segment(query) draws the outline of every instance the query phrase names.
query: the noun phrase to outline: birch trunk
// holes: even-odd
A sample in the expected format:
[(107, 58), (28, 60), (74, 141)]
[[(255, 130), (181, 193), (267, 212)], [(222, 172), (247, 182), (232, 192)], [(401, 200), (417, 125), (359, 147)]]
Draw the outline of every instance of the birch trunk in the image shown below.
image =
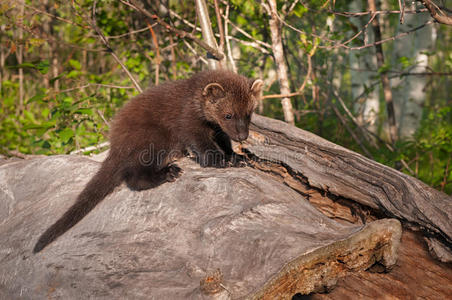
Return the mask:
[[(380, 111), (379, 96), (379, 85), (376, 85), (370, 88), (372, 81), (372, 77), (376, 74), (370, 70), (377, 70), (377, 62), (374, 48), (369, 48), (359, 51), (350, 51), (349, 58), (351, 69), (351, 84), (352, 96), (355, 101), (354, 110), (358, 114), (357, 118), (360, 123), (360, 125), (366, 128), (371, 132), (377, 134), (378, 132), (378, 115)], [(350, 11), (355, 12), (364, 11), (360, 1), (353, 1), (350, 5)], [(374, 43), (374, 35), (371, 29), (367, 29), (365, 37), (365, 44)], [(359, 18), (351, 18), (351, 22), (359, 29), (366, 25)], [(370, 89), (366, 94), (366, 89), (371, 88)]]
[[(412, 137), (418, 128), (422, 117), (423, 105), (425, 101), (426, 93), (424, 89), (428, 79), (424, 76), (405, 76), (392, 79), (391, 83), (393, 87), (396, 118), (398, 121), (399, 135), (403, 138), (408, 139)], [(431, 50), (436, 39), (436, 29), (432, 26), (428, 26), (409, 35), (396, 40), (392, 58), (393, 62), (392, 65), (397, 66), (397, 69), (402, 69), (402, 66), (398, 66), (401, 58), (405, 57), (415, 62), (416, 66), (408, 71), (418, 73), (427, 72), (428, 64), (428, 56), (424, 53)], [(405, 23), (399, 26), (398, 31), (403, 32), (420, 25), (424, 23), (430, 19), (428, 11), (414, 15), (409, 14), (405, 15)]]

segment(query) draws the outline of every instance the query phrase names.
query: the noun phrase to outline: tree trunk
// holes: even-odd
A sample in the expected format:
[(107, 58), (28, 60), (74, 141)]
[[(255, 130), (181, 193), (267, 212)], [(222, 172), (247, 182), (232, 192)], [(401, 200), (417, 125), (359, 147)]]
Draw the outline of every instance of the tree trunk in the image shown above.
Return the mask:
[[(269, 22), (271, 34), (273, 55), (275, 60), (279, 82), (280, 88), (280, 93), (283, 95), (287, 95), (291, 93), (289, 84), (287, 67), (284, 58), (284, 54), (282, 42), (281, 27), (280, 21), (278, 15), (276, 0), (269, 0), (268, 3), (270, 18)], [(281, 101), (284, 114), (284, 120), (288, 123), (294, 125), (294, 114), (292, 105), (291, 101), (289, 97), (284, 97)]]
[[(423, 76), (400, 76), (390, 80), (393, 88), (394, 102), (396, 117), (398, 124), (399, 136), (403, 138), (411, 138), (419, 127), (422, 116), (423, 108), (426, 96), (425, 88), (427, 81), (427, 77)], [(419, 73), (428, 72), (428, 56), (425, 52), (431, 51), (435, 42), (436, 36), (436, 30), (434, 26), (429, 26), (394, 41), (394, 48), (392, 58), (392, 64), (402, 71), (403, 67), (400, 62), (401, 57), (405, 57), (414, 62), (415, 66), (407, 70), (410, 72)], [(405, 32), (412, 28), (419, 26), (430, 19), (429, 12), (414, 14), (408, 14), (404, 16), (405, 21), (403, 25), (399, 25), (398, 31)]]
[[(19, 2), (20, 7), (19, 10), (19, 15), (23, 18), (19, 21), (22, 22), (22, 23), (18, 30), (19, 32), (19, 44), (17, 48), (16, 55), (17, 61), (20, 66), (23, 62), (24, 51), (24, 36), (22, 26), (24, 26), (23, 22), (24, 20), (24, 0), (20, 1)], [(17, 106), (16, 113), (17, 117), (18, 116), (22, 115), (24, 108), (24, 79), (23, 68), (19, 66), (18, 70), (19, 84), (19, 102)]]
[[(209, 16), (208, 10), (206, 4), (204, 0), (196, 0), (196, 12), (201, 25), (202, 33), (203, 38), (209, 46), (215, 49), (219, 49), (213, 33)], [(208, 57), (208, 61), (209, 69), (219, 69), (221, 66), (219, 61), (213, 58)]]
[[(397, 125), (395, 117), (394, 106), (391, 87), (388, 76), (386, 71), (382, 71), (380, 75), (381, 80), (383, 89), (384, 97), (386, 105), (387, 113), (389, 128), (389, 138), (391, 143), (395, 143), (398, 139)], [(376, 48), (377, 63), (379, 71), (385, 64), (385, 61), (382, 46), (383, 45), (379, 44), (375, 46)], [(372, 22), (372, 26), (374, 33), (376, 42), (382, 40), (382, 38), (378, 16), (376, 16)], [(373, 12), (377, 11), (375, 0), (368, 0), (369, 11)]]
[[(373, 82), (372, 77), (376, 74), (372, 71), (378, 68), (375, 53), (375, 48), (369, 48), (358, 51), (349, 51), (349, 57), (351, 69), (350, 73), (351, 77), (351, 86), (352, 96), (355, 101), (354, 109), (357, 114), (357, 119), (360, 123), (360, 125), (364, 127), (374, 134), (378, 134), (378, 115), (380, 110), (379, 85), (369, 86)], [(359, 12), (363, 10), (362, 6), (360, 1), (352, 1), (349, 6), (351, 12)], [(364, 43), (367, 44), (374, 42), (374, 35), (371, 29), (367, 29), (366, 32)], [(362, 22), (363, 18), (351, 18), (350, 20), (356, 27), (359, 31), (366, 24)], [(368, 136), (367, 138), (372, 138)]]
[[(246, 152), (262, 160), (275, 163), (286, 167), (288, 173), (297, 177), (311, 188), (319, 189), (334, 197), (346, 198), (387, 215), (395, 217), (412, 226), (425, 231), (432, 240), (429, 248), (439, 257), (451, 257), (452, 243), (452, 197), (432, 188), (419, 180), (386, 166), (380, 164), (354, 152), (336, 145), (310, 133), (296, 128), (279, 121), (258, 116), (254, 116), (252, 129), (255, 133), (250, 135), (245, 146)], [(308, 190), (300, 191), (307, 194), (312, 193)]]

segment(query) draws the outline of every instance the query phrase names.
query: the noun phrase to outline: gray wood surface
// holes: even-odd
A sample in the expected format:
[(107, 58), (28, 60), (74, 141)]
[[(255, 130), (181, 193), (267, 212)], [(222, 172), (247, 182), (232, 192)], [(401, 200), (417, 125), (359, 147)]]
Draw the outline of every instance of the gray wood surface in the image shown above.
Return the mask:
[(301, 195), (269, 175), (252, 168), (203, 169), (187, 158), (179, 162), (185, 173), (175, 182), (163, 184), (155, 189), (134, 193), (122, 184), (78, 224), (37, 255), (33, 255), (31, 251), (39, 235), (67, 209), (99, 166), (99, 162), (84, 157), (70, 156), (54, 156), (6, 163), (0, 166), (0, 299), (186, 299), (289, 298), (297, 292), (307, 293), (334, 284), (338, 278), (352, 272), (366, 269), (377, 261), (390, 268), (395, 262), (401, 231), (399, 221), (391, 219), (380, 220), (366, 225), (342, 224), (328, 218), (316, 209)]
[(371, 160), (359, 154), (321, 138), (311, 133), (289, 125), (281, 121), (255, 115), (253, 119), (252, 133), (244, 147), (249, 152), (261, 159), (277, 162), (286, 166), (306, 179), (309, 185), (330, 193), (349, 199), (382, 212), (388, 216), (397, 218), (405, 223), (423, 230), (426, 235), (432, 238), (431, 249), (439, 257), (447, 261), (450, 256), (452, 245), (452, 197), (430, 187), (419, 180), (396, 170)]

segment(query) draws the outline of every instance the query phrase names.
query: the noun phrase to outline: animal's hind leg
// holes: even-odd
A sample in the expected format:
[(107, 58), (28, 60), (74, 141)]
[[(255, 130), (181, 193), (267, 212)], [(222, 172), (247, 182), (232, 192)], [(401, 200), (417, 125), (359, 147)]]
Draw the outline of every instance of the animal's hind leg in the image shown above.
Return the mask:
[(176, 180), (180, 175), (182, 171), (177, 165), (173, 165), (171, 164), (157, 171), (150, 168), (136, 168), (125, 177), (126, 185), (132, 190), (138, 190), (136, 191), (144, 190), (156, 187), (166, 182), (171, 182)]

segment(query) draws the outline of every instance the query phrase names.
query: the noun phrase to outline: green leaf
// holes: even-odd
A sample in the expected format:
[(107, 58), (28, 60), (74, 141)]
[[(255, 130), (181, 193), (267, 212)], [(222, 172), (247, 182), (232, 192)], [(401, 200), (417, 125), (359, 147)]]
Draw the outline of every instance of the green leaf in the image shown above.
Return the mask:
[(66, 128), (58, 132), (59, 137), (60, 137), (63, 142), (63, 143), (67, 143), (74, 135), (74, 131), (70, 128)]
[(26, 101), (27, 104), (34, 102), (39, 102), (43, 101), (44, 97), (45, 99), (46, 94), (41, 91), (39, 92), (35, 95)]
[(77, 70), (81, 70), (81, 66), (80, 62), (72, 59), (70, 59), (69, 62), (70, 66), (75, 69)]
[(291, 12), (294, 14), (298, 17), (301, 18), (305, 12), (306, 13), (309, 10), (300, 3), (298, 3), (295, 7), (293, 11)]
[(36, 69), (42, 74), (47, 74), (47, 73), (49, 69), (50, 64), (49, 61), (45, 60), (40, 62), (36, 65)]
[(90, 108), (81, 108), (77, 109), (74, 113), (76, 114), (80, 114), (93, 115), (93, 110)]
[(52, 84), (59, 79), (63, 77), (64, 77), (66, 72), (64, 72), (58, 75), (59, 76), (54, 77), (49, 80), (49, 83)]

